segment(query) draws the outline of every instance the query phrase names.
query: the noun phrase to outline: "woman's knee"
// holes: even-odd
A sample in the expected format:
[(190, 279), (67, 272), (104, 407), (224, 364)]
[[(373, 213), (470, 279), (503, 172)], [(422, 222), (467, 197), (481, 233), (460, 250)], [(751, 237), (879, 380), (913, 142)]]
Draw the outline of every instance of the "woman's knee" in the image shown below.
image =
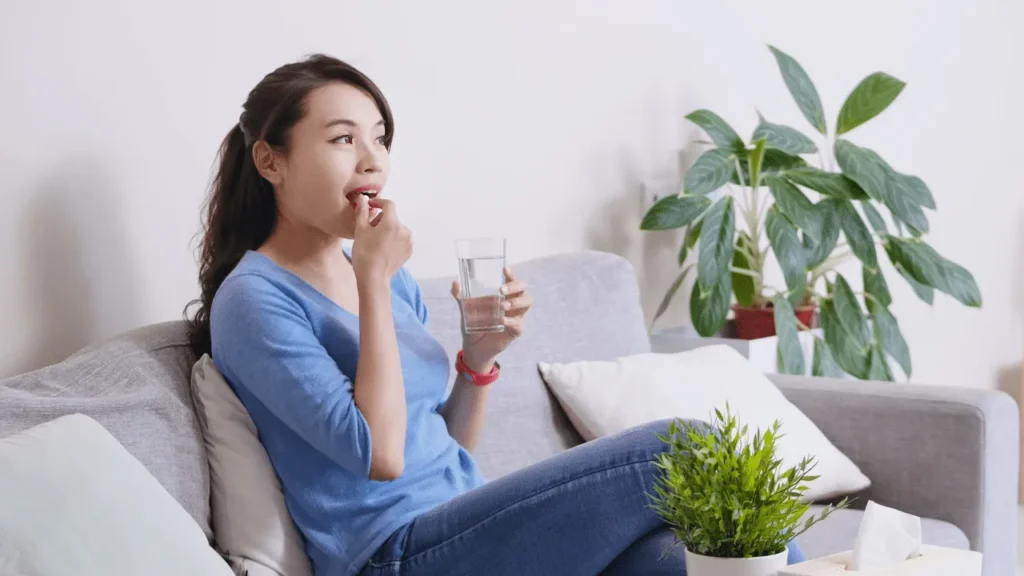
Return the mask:
[(683, 424), (692, 425), (699, 433), (706, 434), (713, 430), (706, 422), (694, 420), (661, 419), (642, 424), (626, 430), (617, 436), (626, 444), (632, 448), (639, 448), (654, 457), (668, 450), (672, 439), (673, 423), (677, 431), (683, 431)]
[[(692, 428), (702, 435), (706, 435), (714, 431), (709, 423), (704, 421), (693, 419), (683, 419), (662, 419), (653, 421), (639, 426), (632, 430), (640, 431), (649, 437), (657, 438), (662, 444), (666, 444), (666, 440), (671, 440), (673, 429), (680, 434), (685, 434), (687, 428)], [(685, 438), (685, 436), (680, 436), (680, 438)]]

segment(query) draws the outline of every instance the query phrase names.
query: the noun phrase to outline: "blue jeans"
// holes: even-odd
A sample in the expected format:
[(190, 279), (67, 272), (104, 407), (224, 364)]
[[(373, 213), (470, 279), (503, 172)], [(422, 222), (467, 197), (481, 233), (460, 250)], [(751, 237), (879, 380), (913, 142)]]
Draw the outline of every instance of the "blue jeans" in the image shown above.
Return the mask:
[[(363, 576), (413, 576), (443, 574), (452, 576), (609, 575), (685, 575), (683, 546), (673, 546), (674, 534), (650, 506), (657, 471), (654, 462), (667, 447), (656, 435), (668, 431), (668, 421), (660, 421), (588, 442), (532, 466), (493, 481), (457, 497), (424, 514), (394, 533), (378, 550), (359, 574)], [(789, 546), (789, 563), (801, 562), (804, 557), (794, 543)]]

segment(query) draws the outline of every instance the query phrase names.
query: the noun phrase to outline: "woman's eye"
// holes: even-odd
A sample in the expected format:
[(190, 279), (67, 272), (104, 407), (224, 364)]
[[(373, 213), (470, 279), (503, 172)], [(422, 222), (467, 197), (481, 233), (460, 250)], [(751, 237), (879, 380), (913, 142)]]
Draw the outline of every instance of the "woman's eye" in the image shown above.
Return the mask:
[(374, 141), (379, 145), (385, 145), (385, 136), (380, 136)]
[(340, 143), (351, 144), (353, 140), (352, 135), (343, 135), (338, 137), (331, 140), (331, 143)]

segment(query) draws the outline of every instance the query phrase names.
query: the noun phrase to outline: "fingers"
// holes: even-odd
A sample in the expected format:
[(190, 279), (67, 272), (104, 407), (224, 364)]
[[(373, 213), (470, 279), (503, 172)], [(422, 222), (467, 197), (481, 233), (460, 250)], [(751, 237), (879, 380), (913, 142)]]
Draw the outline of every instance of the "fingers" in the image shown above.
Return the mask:
[(508, 333), (517, 338), (523, 335), (525, 319), (521, 317), (513, 317), (505, 316), (502, 321)]
[(507, 299), (502, 304), (506, 316), (523, 316), (533, 304), (533, 298), (529, 295), (524, 293), (520, 296)]
[(364, 195), (360, 194), (357, 200), (355, 220), (357, 228), (365, 228), (369, 223), (369, 207), (368, 200)]
[(457, 300), (461, 300), (461, 287), (458, 280), (453, 280), (451, 289), (451, 293), (453, 297)]
[(501, 293), (506, 296), (515, 296), (524, 292), (527, 286), (525, 282), (520, 280), (513, 280), (507, 282), (505, 285), (501, 287)]
[(381, 199), (379, 202), (381, 210), (376, 220), (375, 225), (378, 225), (386, 223), (397, 223), (398, 221), (396, 204), (392, 201), (387, 199)]
[(511, 283), (516, 281), (516, 277), (515, 277), (511, 268), (509, 267), (505, 267), (504, 272), (506, 283)]

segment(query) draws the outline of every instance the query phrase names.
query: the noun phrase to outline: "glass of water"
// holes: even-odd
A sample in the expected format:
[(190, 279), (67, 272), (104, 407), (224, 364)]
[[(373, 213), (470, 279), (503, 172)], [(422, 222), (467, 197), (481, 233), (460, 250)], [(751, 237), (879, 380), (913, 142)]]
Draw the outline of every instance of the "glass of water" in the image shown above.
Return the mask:
[(459, 280), (462, 293), (463, 327), (466, 333), (499, 332), (504, 330), (503, 296), (500, 291), (505, 281), (504, 271), (506, 259), (506, 239), (500, 237), (457, 240), (456, 249), (459, 265)]

